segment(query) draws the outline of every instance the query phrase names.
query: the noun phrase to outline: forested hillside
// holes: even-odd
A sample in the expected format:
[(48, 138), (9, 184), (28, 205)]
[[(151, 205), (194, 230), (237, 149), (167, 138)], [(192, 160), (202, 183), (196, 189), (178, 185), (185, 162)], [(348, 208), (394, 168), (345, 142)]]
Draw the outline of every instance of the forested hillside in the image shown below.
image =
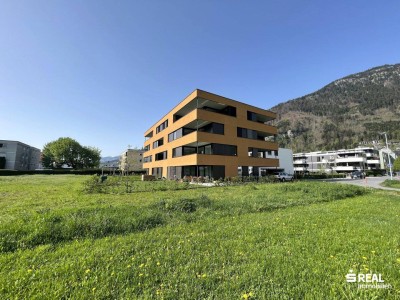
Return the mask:
[(313, 93), (275, 106), (271, 110), (278, 113), (278, 117), (274, 124), (278, 126), (278, 139), (281, 147), (287, 147), (292, 148), (294, 152), (340, 149), (354, 147), (361, 142), (367, 142), (382, 139), (380, 132), (386, 131), (390, 140), (395, 141), (400, 140), (400, 64), (386, 65), (348, 76), (333, 82)]

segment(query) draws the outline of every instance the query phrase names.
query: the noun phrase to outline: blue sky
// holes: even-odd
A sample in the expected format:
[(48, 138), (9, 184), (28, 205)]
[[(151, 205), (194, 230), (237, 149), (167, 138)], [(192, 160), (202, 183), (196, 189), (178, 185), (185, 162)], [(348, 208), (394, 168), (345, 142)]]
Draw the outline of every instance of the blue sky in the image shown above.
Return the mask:
[(2, 0), (0, 6), (0, 139), (18, 140), (39, 148), (60, 137), (72, 137), (83, 145), (94, 146), (102, 150), (102, 156), (115, 156), (123, 152), (129, 145), (141, 147), (144, 141), (143, 133), (192, 91), (198, 88), (267, 109), (277, 104), (315, 91), (338, 78), (384, 64), (400, 63), (400, 1), (299, 1), (238, 1), (232, 0), (170, 1), (83, 1), (71, 0), (25, 1)]

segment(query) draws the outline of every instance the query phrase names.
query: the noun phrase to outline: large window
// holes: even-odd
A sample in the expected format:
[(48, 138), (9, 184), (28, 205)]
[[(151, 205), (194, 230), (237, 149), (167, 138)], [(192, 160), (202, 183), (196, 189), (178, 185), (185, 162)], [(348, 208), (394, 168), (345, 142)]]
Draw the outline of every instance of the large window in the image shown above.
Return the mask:
[(184, 147), (178, 147), (173, 149), (172, 152), (172, 157), (178, 157), (193, 154), (197, 153), (196, 152), (196, 147), (182, 146)]
[(162, 176), (162, 169), (164, 168), (160, 167), (155, 167), (157, 168), (152, 168), (152, 175), (156, 177), (157, 178), (161, 178)]
[(254, 130), (238, 127), (237, 130), (237, 136), (239, 137), (253, 139), (257, 139), (257, 132)]
[(167, 151), (165, 151), (155, 154), (155, 161), (163, 160), (167, 159)]
[(198, 154), (206, 154), (217, 155), (236, 156), (237, 154), (237, 146), (232, 145), (220, 144), (212, 143), (214, 144), (210, 144), (198, 147)]
[(173, 132), (168, 135), (168, 141), (170, 142), (188, 134), (196, 130), (194, 129), (188, 128), (184, 128), (184, 127)]
[(157, 133), (158, 133), (162, 131), (168, 127), (168, 120), (165, 120), (165, 121), (158, 126), (157, 125), (156, 132)]
[(203, 106), (202, 109), (209, 111), (218, 113), (230, 116), (232, 116), (236, 117), (236, 107), (231, 106), (227, 106), (221, 109), (218, 109), (206, 106)]
[(217, 134), (224, 134), (224, 124), (214, 122), (206, 125), (198, 129), (200, 130), (197, 131), (204, 132), (205, 132)]
[(152, 156), (150, 155), (151, 156), (144, 157), (143, 161), (146, 163), (148, 162), (152, 162)]
[(261, 132), (254, 130), (238, 127), (237, 128), (237, 136), (239, 137), (257, 140), (269, 141), (272, 139), (273, 141), (273, 135), (263, 132)]
[(163, 139), (162, 137), (161, 139), (157, 140), (158, 141), (153, 142), (153, 149), (157, 148), (158, 147), (163, 145), (164, 144)]
[(148, 145), (144, 146), (144, 149), (143, 149), (145, 152), (150, 150), (150, 145)]

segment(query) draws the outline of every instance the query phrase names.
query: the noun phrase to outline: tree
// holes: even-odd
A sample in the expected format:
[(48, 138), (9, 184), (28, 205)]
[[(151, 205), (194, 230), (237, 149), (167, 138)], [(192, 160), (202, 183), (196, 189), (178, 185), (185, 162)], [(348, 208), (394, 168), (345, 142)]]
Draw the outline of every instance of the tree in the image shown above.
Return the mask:
[(100, 150), (94, 147), (82, 146), (75, 140), (71, 138), (67, 137), (62, 137), (55, 141), (50, 142), (45, 145), (43, 149), (42, 159), (42, 163), (44, 167), (51, 168), (61, 168), (64, 164), (75, 169), (78, 168), (91, 168), (98, 167), (100, 160)]
[(397, 157), (393, 164), (393, 170), (396, 171), (400, 171), (400, 156), (398, 157)]

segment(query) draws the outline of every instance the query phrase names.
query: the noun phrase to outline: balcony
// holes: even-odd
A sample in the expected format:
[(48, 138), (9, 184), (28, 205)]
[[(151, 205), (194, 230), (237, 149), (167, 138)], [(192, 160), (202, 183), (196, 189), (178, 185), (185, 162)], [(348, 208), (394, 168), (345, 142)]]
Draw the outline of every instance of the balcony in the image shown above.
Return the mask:
[(340, 157), (336, 159), (336, 163), (340, 163), (355, 162), (366, 162), (366, 158), (364, 157), (356, 157), (352, 156), (354, 157)]
[(307, 171), (307, 167), (294, 167), (294, 171), (297, 172), (303, 172)]
[(293, 161), (293, 164), (307, 164), (307, 160), (305, 159), (297, 159)]
[(341, 172), (351, 172), (357, 169), (358, 169), (358, 168), (351, 166), (336, 166), (338, 167), (334, 168), (335, 171), (339, 172), (343, 171)]

